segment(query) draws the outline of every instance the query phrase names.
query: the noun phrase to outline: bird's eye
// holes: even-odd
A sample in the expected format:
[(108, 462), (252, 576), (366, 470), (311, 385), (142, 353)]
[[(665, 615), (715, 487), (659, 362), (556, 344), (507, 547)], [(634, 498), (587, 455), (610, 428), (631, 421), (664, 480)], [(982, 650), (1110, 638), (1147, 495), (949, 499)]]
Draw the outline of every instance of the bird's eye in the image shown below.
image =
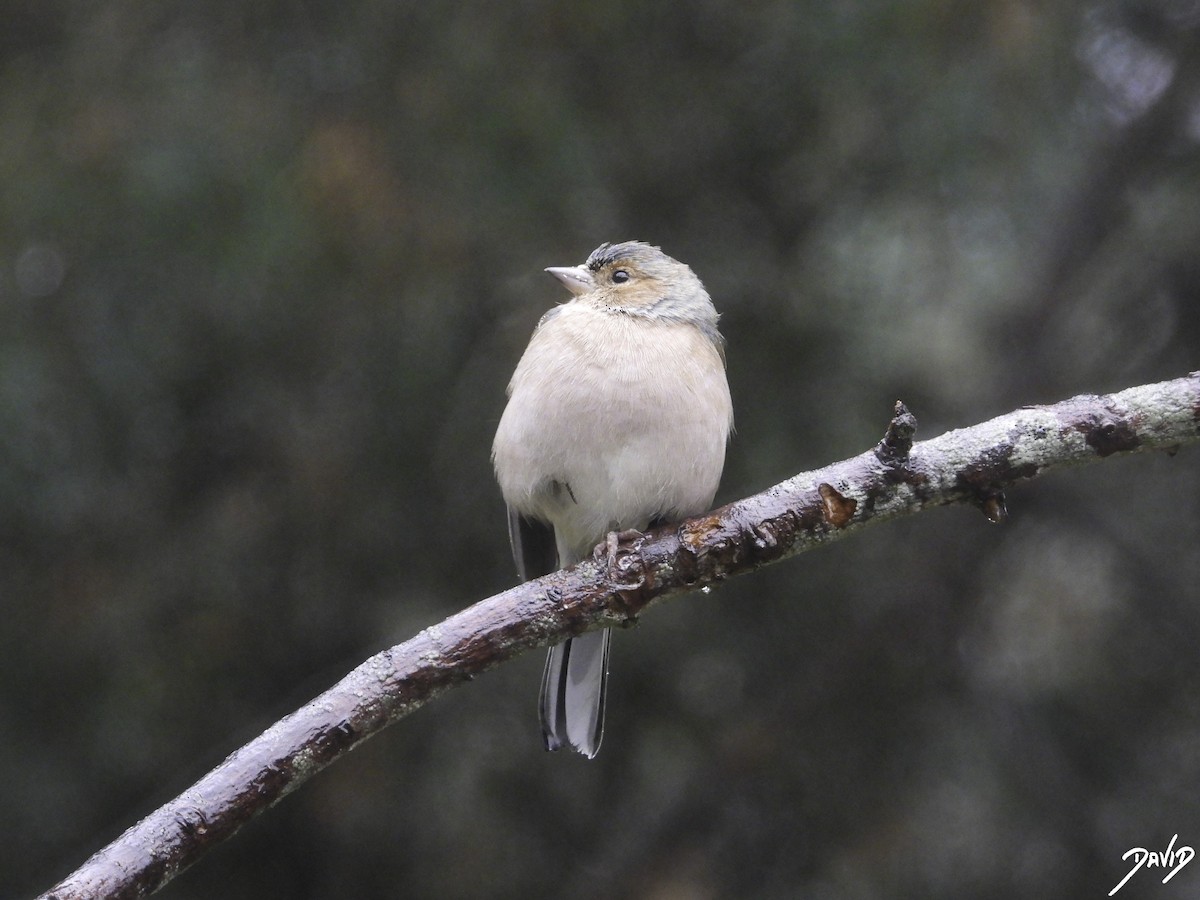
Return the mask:
[(630, 275), (625, 269), (617, 269), (612, 276), (612, 281), (619, 284), (624, 283), (630, 280)]

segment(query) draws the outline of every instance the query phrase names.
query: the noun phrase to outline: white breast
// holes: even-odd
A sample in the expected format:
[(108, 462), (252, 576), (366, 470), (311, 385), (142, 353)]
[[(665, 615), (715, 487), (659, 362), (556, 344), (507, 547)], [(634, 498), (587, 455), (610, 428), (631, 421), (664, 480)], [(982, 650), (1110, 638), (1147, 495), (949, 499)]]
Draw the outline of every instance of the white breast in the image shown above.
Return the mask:
[(722, 359), (710, 340), (692, 325), (657, 321), (573, 303), (563, 306), (537, 330), (512, 379), (509, 403), (502, 417), (492, 452), (505, 502), (519, 511), (551, 522), (577, 559), (613, 530), (645, 527), (655, 516), (676, 519), (706, 511), (718, 486), (732, 420), (732, 407)]

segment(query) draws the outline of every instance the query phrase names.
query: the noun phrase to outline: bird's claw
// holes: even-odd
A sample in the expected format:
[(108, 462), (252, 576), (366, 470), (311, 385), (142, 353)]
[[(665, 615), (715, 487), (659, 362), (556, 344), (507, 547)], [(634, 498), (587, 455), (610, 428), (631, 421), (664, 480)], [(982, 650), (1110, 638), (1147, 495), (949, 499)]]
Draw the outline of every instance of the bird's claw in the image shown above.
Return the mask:
[(634, 529), (627, 529), (619, 532), (615, 531), (609, 532), (604, 543), (597, 545), (594, 551), (593, 556), (596, 561), (606, 560), (609, 572), (614, 574), (619, 570), (618, 555), (621, 544), (634, 541), (644, 536), (642, 532)]

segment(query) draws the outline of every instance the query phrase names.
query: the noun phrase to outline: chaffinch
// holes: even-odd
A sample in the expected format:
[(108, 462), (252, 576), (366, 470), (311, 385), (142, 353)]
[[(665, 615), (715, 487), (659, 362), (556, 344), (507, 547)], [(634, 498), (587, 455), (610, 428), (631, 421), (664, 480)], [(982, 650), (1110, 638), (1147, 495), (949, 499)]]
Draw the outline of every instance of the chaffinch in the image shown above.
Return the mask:
[[(707, 511), (718, 486), (732, 424), (732, 404), (725, 373), (724, 342), (717, 329), (718, 315), (701, 281), (689, 267), (644, 242), (634, 241), (600, 245), (581, 266), (546, 268), (575, 296), (543, 315), (513, 375), (491, 455), (508, 510), (510, 539), (521, 579), (533, 578), (583, 559), (612, 532), (644, 529)], [(549, 751), (568, 746), (592, 758), (602, 740), (611, 630), (607, 629), (574, 637), (550, 650), (542, 681), (539, 710), (544, 741)]]

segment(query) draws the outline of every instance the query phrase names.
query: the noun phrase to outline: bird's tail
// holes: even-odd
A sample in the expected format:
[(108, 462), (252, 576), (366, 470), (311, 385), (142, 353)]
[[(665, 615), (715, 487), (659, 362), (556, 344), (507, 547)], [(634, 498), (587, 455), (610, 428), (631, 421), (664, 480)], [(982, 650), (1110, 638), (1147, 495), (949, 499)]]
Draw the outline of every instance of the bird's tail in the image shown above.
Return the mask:
[(548, 750), (557, 750), (567, 745), (592, 759), (598, 752), (603, 734), (605, 701), (611, 633), (606, 629), (570, 639), (549, 651), (540, 693), (540, 716), (545, 745)]

